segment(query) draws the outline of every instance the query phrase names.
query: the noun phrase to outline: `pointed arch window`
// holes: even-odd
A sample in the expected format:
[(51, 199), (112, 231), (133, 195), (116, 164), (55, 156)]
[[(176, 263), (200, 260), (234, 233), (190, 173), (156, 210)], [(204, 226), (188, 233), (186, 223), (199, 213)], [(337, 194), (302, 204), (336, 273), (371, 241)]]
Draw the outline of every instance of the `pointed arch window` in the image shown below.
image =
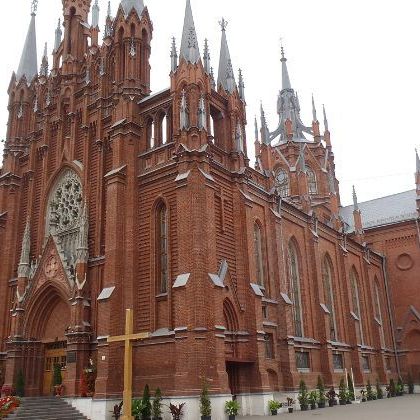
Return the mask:
[(284, 170), (280, 169), (277, 174), (276, 176), (277, 186), (278, 184), (279, 193), (282, 198), (290, 196), (290, 186), (288, 173)]
[(262, 234), (261, 228), (259, 224), (255, 222), (254, 227), (254, 248), (256, 268), (257, 282), (258, 286), (264, 286), (264, 272), (263, 257)]
[(323, 262), (323, 278), (324, 294), (325, 304), (328, 309), (330, 313), (330, 339), (334, 341), (338, 341), (339, 339), (337, 329), (337, 322), (336, 317), (334, 297), (333, 282), (333, 269), (331, 261), (329, 256), (325, 255)]
[(167, 209), (164, 203), (161, 203), (157, 209), (157, 217), (156, 236), (157, 240), (156, 249), (156, 256), (157, 268), (158, 282), (159, 292), (162, 294), (167, 293), (168, 289), (168, 282), (169, 278), (168, 269), (169, 266), (168, 261), (168, 214)]
[(301, 293), (300, 274), (298, 252), (295, 243), (291, 241), (288, 248), (289, 264), (289, 273), (290, 289), (291, 299), (293, 303), (293, 313), (295, 328), (295, 336), (299, 337), (303, 337), (304, 332), (303, 329), (303, 321), (302, 310)]
[(308, 166), (307, 171), (308, 187), (310, 196), (311, 195), (315, 195), (318, 194), (318, 190), (317, 179), (315, 172), (310, 168)]
[(357, 333), (358, 337), (357, 338), (360, 344), (364, 344), (364, 340), (363, 333), (361, 313), (360, 304), (360, 300), (358, 282), (359, 284), (357, 273), (354, 266), (350, 273), (350, 278), (352, 298), (352, 305), (353, 313), (357, 319), (355, 319), (357, 326)]

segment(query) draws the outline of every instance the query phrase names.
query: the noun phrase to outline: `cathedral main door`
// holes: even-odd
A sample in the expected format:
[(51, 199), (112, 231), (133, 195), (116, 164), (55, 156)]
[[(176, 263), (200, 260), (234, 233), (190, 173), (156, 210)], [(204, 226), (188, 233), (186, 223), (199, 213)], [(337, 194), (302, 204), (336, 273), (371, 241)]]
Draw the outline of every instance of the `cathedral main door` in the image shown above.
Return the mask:
[(43, 386), (43, 390), (42, 394), (47, 397), (54, 394), (53, 386), (54, 366), (59, 364), (61, 371), (62, 379), (65, 380), (67, 363), (66, 358), (66, 349), (67, 345), (65, 341), (50, 343), (45, 345), (44, 373)]

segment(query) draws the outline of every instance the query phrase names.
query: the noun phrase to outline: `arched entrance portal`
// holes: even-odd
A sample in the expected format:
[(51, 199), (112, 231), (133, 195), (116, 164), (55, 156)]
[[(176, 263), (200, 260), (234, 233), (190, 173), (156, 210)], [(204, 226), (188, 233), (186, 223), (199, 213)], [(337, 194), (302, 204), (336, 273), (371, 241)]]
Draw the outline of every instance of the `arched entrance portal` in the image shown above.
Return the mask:
[[(40, 374), (37, 380), (31, 375), (31, 380), (37, 381), (33, 383), (35, 394), (48, 396), (53, 394), (53, 375), (55, 365), (60, 366), (63, 382), (66, 377), (67, 360), (66, 353), (67, 345), (66, 332), (69, 326), (71, 314), (69, 305), (63, 298), (58, 290), (53, 287), (49, 286), (38, 292), (35, 302), (28, 311), (28, 319), (25, 330), (27, 336), (36, 340), (39, 344), (40, 355), (31, 362), (37, 366), (27, 366), (26, 371), (37, 370)], [(30, 359), (26, 363), (31, 364)]]

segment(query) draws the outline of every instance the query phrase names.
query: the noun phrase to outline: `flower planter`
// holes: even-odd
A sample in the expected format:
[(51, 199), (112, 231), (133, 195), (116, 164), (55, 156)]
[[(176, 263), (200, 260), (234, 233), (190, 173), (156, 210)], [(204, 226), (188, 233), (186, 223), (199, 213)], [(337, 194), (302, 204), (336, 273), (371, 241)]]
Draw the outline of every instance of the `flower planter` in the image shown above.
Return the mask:
[(308, 409), (308, 405), (300, 405), (301, 411), (307, 411)]
[(318, 404), (318, 408), (325, 408), (325, 402), (319, 402)]
[(288, 411), (289, 413), (293, 413), (294, 408), (292, 407), (288, 407)]
[(352, 403), (353, 402), (349, 400), (347, 401), (346, 402), (347, 405), (351, 405)]
[(229, 420), (235, 420), (236, 416), (234, 415), (229, 415)]
[(311, 405), (311, 410), (315, 410), (316, 408), (316, 404), (314, 403), (312, 404)]
[(276, 416), (278, 412), (277, 410), (271, 410), (271, 414), (272, 416)]
[(201, 416), (201, 420), (211, 420), (211, 416)]
[(339, 402), (340, 406), (343, 406), (347, 404), (347, 402), (343, 400), (340, 400)]
[(333, 400), (330, 400), (328, 401), (329, 407), (333, 407), (335, 405)]

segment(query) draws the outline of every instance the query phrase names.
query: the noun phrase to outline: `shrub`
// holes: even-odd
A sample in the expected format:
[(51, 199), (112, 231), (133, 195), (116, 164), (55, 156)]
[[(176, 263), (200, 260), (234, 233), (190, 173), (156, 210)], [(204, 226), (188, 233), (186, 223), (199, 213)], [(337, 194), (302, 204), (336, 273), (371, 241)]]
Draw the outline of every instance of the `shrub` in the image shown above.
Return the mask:
[(404, 391), (404, 385), (401, 377), (398, 378), (397, 387), (397, 393), (402, 394)]
[(347, 401), (347, 389), (346, 387), (344, 378), (343, 377), (340, 381), (339, 390), (339, 400), (344, 402)]
[(142, 417), (143, 408), (144, 410), (143, 401), (140, 399), (134, 399), (132, 402), (132, 416), (136, 419), (140, 419), (141, 415)]
[(380, 385), (379, 380), (377, 380), (376, 385), (377, 398), (380, 399), (384, 398), (383, 397), (383, 391), (381, 386)]
[(390, 379), (389, 390), (389, 394), (390, 392), (391, 397), (395, 397), (396, 395), (396, 387), (394, 379)]
[(141, 415), (143, 419), (149, 419), (151, 416), (152, 407), (150, 399), (150, 392), (148, 384), (147, 383), (144, 389), (142, 401), (142, 408)]
[(240, 407), (238, 401), (234, 400), (230, 400), (225, 402), (225, 412), (230, 416), (234, 416), (238, 415), (239, 409)]
[(348, 391), (350, 400), (354, 401), (355, 399), (355, 393), (353, 381), (352, 376), (349, 374), (347, 375), (348, 379)]
[(372, 386), (370, 382), (370, 380), (368, 380), (366, 390), (366, 395), (369, 401), (375, 398), (375, 394), (373, 390)]
[(170, 406), (169, 406), (172, 417), (173, 420), (181, 420), (181, 417), (183, 413), (183, 408), (185, 405), (185, 403), (182, 403), (178, 405), (170, 404)]
[(318, 399), (318, 392), (314, 390), (310, 392), (308, 400), (311, 405), (315, 405), (317, 403)]
[(409, 394), (413, 394), (414, 392), (414, 381), (412, 376), (411, 373), (409, 373), (407, 382)]
[(209, 397), (208, 390), (208, 383), (204, 382), (200, 397), (200, 412), (202, 416), (211, 416), (211, 401)]
[(309, 405), (308, 404), (308, 400), (309, 396), (307, 387), (304, 381), (302, 379), (300, 382), (299, 389), (299, 393), (298, 398), (300, 405), (305, 406)]
[(152, 414), (154, 419), (157, 419), (161, 417), (162, 413), (162, 396), (160, 388), (157, 388), (155, 392), (154, 401), (153, 399), (152, 408)]
[(325, 392), (325, 388), (323, 380), (320, 375), (319, 377), (318, 375), (317, 386), (319, 400), (317, 400), (321, 403), (325, 403), (326, 399)]
[(270, 412), (272, 411), (276, 411), (282, 407), (282, 404), (278, 401), (274, 400), (270, 400), (268, 403), (269, 408)]

